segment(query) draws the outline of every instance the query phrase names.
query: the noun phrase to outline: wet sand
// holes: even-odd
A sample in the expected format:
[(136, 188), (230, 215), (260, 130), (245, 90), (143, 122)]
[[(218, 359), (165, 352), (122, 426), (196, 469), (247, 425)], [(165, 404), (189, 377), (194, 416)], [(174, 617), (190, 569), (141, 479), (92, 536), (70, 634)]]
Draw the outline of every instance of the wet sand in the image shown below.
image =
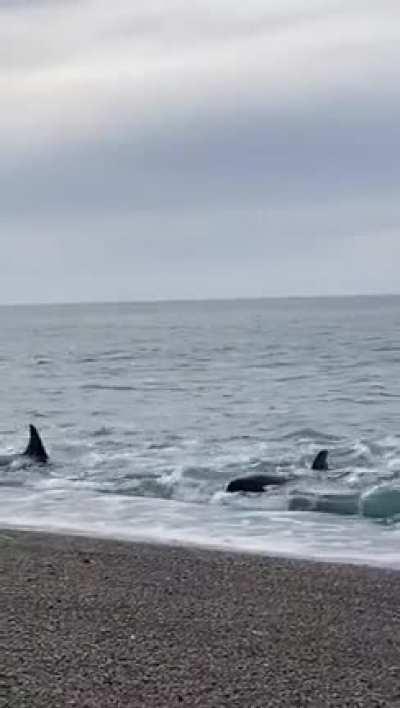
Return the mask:
[(157, 708), (179, 706), (260, 708), (270, 706), (400, 706), (400, 572), (356, 567), (272, 559), (258, 556), (40, 534), (4, 531), (0, 535), (0, 706), (39, 708), (124, 706)]

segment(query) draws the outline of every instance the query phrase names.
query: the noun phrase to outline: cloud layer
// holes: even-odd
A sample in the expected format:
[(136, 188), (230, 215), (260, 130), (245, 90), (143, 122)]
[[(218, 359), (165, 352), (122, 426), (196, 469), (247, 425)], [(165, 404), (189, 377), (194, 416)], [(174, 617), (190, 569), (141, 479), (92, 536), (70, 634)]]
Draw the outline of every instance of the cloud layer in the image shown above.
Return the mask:
[(7, 274), (0, 282), (0, 302), (313, 294), (399, 290), (392, 258), (398, 251), (399, 211), (397, 193), (400, 169), (396, 155), (400, 137), (399, 104), (396, 78), (399, 55), (397, 3), (388, 0), (367, 11), (364, 3), (321, 0), (265, 2), (151, 0), (143, 6), (126, 1), (0, 2), (0, 86), (2, 93), (2, 120), (0, 125), (1, 241)]

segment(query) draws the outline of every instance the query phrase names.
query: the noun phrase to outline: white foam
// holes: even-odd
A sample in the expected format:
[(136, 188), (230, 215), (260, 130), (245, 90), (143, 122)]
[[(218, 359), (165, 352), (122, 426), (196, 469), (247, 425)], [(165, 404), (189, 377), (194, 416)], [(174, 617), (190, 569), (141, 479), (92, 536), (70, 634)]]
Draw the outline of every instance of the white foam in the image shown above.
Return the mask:
[(238, 509), (218, 504), (195, 504), (147, 498), (127, 497), (120, 495), (103, 495), (86, 490), (75, 491), (56, 487), (48, 490), (25, 491), (23, 497), (18, 490), (7, 489), (0, 500), (0, 526), (39, 529), (137, 541), (143, 540), (161, 543), (191, 544), (276, 555), (361, 563), (384, 566), (400, 567), (399, 547), (400, 529), (397, 525), (386, 527), (358, 518), (347, 518), (304, 512), (290, 512), (283, 510), (249, 509), (245, 517)]

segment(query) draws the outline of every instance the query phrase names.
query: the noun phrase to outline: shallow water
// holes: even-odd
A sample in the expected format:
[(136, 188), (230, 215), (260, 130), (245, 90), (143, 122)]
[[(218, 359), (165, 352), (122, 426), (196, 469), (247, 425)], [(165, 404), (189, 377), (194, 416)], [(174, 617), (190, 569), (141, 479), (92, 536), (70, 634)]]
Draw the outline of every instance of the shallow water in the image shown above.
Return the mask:
[[(1, 308), (0, 380), (3, 403), (0, 414), (0, 454), (24, 448), (29, 421), (37, 424), (52, 457), (48, 468), (16, 464), (0, 470), (0, 525), (59, 529), (126, 538), (191, 543), (306, 557), (345, 560), (400, 567), (400, 429), (399, 425), (400, 297), (370, 298), (357, 298), (180, 303), (21, 307)], [(290, 484), (261, 495), (225, 494), (225, 486), (234, 476), (266, 472), (291, 476)], [(309, 471), (313, 456), (322, 446), (330, 451), (330, 473)]]

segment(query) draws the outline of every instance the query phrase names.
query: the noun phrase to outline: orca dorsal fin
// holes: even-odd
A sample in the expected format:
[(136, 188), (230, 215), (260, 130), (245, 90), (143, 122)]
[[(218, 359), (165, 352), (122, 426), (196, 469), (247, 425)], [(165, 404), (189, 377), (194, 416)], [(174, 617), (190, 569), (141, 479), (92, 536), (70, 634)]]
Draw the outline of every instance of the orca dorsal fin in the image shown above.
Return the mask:
[(328, 464), (327, 460), (328, 456), (328, 450), (323, 450), (319, 451), (313, 462), (312, 466), (312, 470), (323, 471), (329, 470), (328, 469)]
[(30, 431), (30, 437), (28, 445), (26, 449), (22, 455), (27, 456), (34, 458), (34, 459), (43, 463), (47, 462), (48, 456), (36, 427), (31, 424), (29, 427)]

